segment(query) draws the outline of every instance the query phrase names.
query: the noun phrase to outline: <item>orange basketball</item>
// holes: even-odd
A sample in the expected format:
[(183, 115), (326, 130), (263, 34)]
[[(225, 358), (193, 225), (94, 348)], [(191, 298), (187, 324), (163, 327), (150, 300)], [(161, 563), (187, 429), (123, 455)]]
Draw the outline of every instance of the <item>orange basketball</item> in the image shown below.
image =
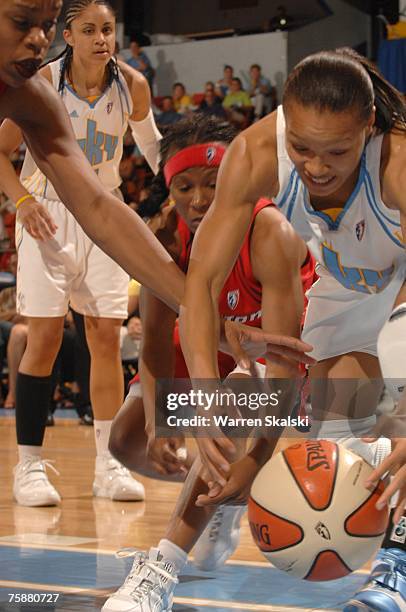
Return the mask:
[(386, 508), (380, 511), (374, 507), (384, 487), (382, 481), (373, 492), (366, 490), (364, 483), (373, 468), (362, 458), (338, 444), (323, 440), (309, 440), (300, 444), (295, 444), (273, 457), (259, 472), (252, 486), (248, 509), (249, 523), (254, 540), (267, 559), (275, 566), (291, 574), (307, 580), (320, 581), (338, 579), (357, 569), (369, 560), (379, 546), (387, 525), (388, 513)]

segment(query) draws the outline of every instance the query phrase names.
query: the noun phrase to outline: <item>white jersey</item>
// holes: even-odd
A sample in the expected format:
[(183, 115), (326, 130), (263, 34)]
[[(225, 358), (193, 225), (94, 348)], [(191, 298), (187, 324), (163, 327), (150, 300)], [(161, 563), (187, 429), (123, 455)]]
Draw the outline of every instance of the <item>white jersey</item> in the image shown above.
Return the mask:
[(380, 187), (380, 164), (383, 135), (370, 139), (362, 155), (359, 177), (353, 192), (342, 211), (334, 221), (327, 213), (314, 210), (310, 202), (308, 191), (287, 154), (285, 140), (285, 121), (281, 105), (277, 112), (277, 144), (279, 193), (274, 200), (279, 208), (306, 242), (319, 264), (318, 272), (322, 274), (329, 273), (345, 288), (362, 293), (379, 293), (388, 285), (397, 268), (405, 259), (405, 251), (402, 237), (399, 211), (389, 209), (382, 201)]
[(320, 278), (307, 293), (308, 303), (302, 338), (314, 346), (312, 356), (319, 360), (356, 351), (366, 352), (376, 356), (376, 343), (379, 332), (390, 315), (395, 300), (406, 276), (406, 257), (402, 238), (399, 212), (386, 207), (381, 198), (380, 185), (380, 164), (383, 135), (371, 138), (362, 155), (359, 176), (353, 192), (339, 215), (334, 219), (325, 212), (313, 210), (307, 190), (286, 151), (285, 138), (285, 121), (281, 106), (277, 113), (277, 144), (279, 191), (274, 201), (296, 230), (307, 243), (318, 263), (316, 270)]
[[(67, 109), (78, 143), (103, 184), (111, 192), (122, 184), (119, 172), (119, 166), (123, 150), (123, 138), (127, 128), (129, 118), (133, 111), (132, 99), (126, 81), (118, 69), (119, 81), (114, 79), (112, 83), (93, 103), (79, 97), (66, 81), (63, 91), (62, 99)], [(60, 200), (51, 183), (37, 167), (29, 151), (27, 151), (21, 175), (24, 186), (31, 194), (50, 200)], [(58, 90), (63, 57), (49, 64), (51, 70), (53, 87)]]

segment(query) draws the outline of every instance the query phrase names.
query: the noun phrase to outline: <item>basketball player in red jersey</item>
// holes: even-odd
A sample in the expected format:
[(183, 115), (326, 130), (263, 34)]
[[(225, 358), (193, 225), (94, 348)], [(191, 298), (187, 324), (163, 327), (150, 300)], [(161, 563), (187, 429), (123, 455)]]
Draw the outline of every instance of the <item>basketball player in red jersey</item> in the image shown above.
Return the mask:
[[(305, 245), (268, 199), (262, 199), (257, 204), (237, 260), (222, 290), (219, 301), (219, 312), (222, 317), (271, 331), (280, 327), (284, 333), (299, 335), (303, 308), (303, 294), (314, 281), (314, 262)], [(176, 327), (176, 314), (148, 291), (142, 291), (143, 348), (140, 360), (142, 398), (139, 383), (133, 384), (125, 403), (115, 419), (110, 439), (110, 451), (126, 466), (146, 476), (168, 479), (181, 478), (190, 467), (190, 457), (178, 451), (184, 447), (183, 435), (166, 438), (155, 438), (155, 380), (161, 378), (188, 377)], [(233, 128), (218, 119), (194, 116), (175, 124), (161, 141), (161, 157), (166, 184), (171, 200), (151, 222), (157, 235), (183, 271), (187, 271), (193, 236), (213, 200), (219, 165), (228, 145), (235, 135)], [(207, 485), (201, 478), (197, 464), (192, 469), (165, 537), (158, 545), (158, 557), (152, 549), (148, 562), (160, 569), (169, 567), (172, 578), (180, 571), (188, 553), (202, 533), (214, 511), (195, 507), (197, 495), (207, 491)], [(246, 507), (223, 507), (218, 509), (195, 550), (195, 564), (204, 569), (213, 569), (222, 565), (238, 544), (239, 524)], [(142, 561), (137, 557), (132, 571), (121, 589), (107, 601), (103, 610), (130, 609), (134, 611), (167, 609), (158, 598), (168, 596), (174, 581), (168, 580), (169, 592), (159, 594), (158, 583), (151, 581), (151, 589), (135, 589), (142, 572)], [(228, 374), (238, 377), (250, 375), (226, 355), (219, 353), (218, 365), (221, 379)], [(285, 367), (268, 364), (267, 376), (288, 377), (291, 370)], [(242, 461), (251, 462), (245, 456), (245, 441), (240, 442)], [(213, 529), (220, 535), (215, 541), (210, 535)], [(168, 194), (164, 190), (159, 201), (164, 201)]]
[[(131, 276), (135, 277), (176, 310), (183, 294), (184, 279), (180, 270), (168, 253), (159, 243), (138, 216), (122, 202), (104, 189), (74, 138), (69, 118), (57, 92), (44, 78), (36, 74), (46, 55), (55, 35), (57, 19), (63, 4), (62, 0), (2, 0), (0, 7), (0, 120), (10, 118), (23, 131), (25, 140), (39, 168), (51, 181), (63, 202), (76, 218), (90, 238), (127, 271)], [(276, 354), (294, 353), (298, 359), (307, 360), (302, 352), (311, 350), (308, 345), (298, 340), (276, 336), (264, 338)], [(233, 338), (236, 345), (251, 332), (240, 330)], [(265, 337), (259, 333), (255, 332), (255, 340)], [(47, 217), (39, 225), (46, 227)], [(40, 227), (32, 229), (41, 231)]]

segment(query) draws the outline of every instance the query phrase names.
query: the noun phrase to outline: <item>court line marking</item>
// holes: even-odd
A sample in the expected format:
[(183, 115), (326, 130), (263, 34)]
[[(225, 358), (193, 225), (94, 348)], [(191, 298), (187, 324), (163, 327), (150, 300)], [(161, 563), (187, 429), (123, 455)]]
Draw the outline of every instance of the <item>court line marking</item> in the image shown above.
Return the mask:
[[(320, 609), (291, 606), (284, 607), (267, 604), (260, 604), (238, 601), (234, 602), (210, 599), (205, 599), (174, 596), (173, 602), (179, 604), (192, 605), (205, 607), (220, 608), (231, 610), (240, 610), (250, 612), (311, 612)], [(95, 589), (80, 587), (61, 585), (54, 585), (0, 580), (0, 587), (12, 589), (15, 588), (33, 591), (49, 591), (54, 593), (75, 594), (84, 594), (92, 596), (107, 596), (115, 591), (111, 589)], [(337, 610), (332, 608), (327, 609), (325, 608), (322, 612), (327, 612)]]
[(0, 580), (0, 587), (7, 588), (17, 588), (32, 591), (50, 591), (54, 593), (77, 594), (84, 594), (96, 596), (104, 595), (107, 596), (114, 592), (110, 589), (95, 589), (82, 587), (78, 586), (56, 585), (15, 581)]
[[(108, 549), (102, 549), (82, 548), (75, 546), (50, 545), (30, 544), (29, 543), (22, 545), (21, 543), (2, 541), (0, 543), (0, 547), (9, 547), (35, 549), (42, 550), (68, 552), (110, 556), (115, 557), (116, 552)], [(251, 567), (276, 568), (270, 562), (255, 561), (233, 560), (228, 560), (224, 565), (247, 566)], [(370, 571), (367, 569), (359, 569), (352, 573), (356, 575), (369, 575)], [(188, 561), (193, 562), (194, 558), (189, 556)]]

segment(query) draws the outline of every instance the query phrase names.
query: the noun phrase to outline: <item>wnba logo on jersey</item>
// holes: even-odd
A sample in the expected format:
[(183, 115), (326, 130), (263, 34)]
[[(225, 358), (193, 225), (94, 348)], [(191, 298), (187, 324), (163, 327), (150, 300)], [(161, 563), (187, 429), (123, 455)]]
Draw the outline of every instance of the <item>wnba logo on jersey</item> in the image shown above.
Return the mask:
[(362, 220), (356, 224), (355, 231), (358, 241), (361, 241), (364, 235), (365, 229), (365, 220)]
[(237, 289), (238, 290), (229, 291), (227, 295), (227, 303), (230, 309), (234, 311), (237, 306), (239, 301), (239, 290)]

